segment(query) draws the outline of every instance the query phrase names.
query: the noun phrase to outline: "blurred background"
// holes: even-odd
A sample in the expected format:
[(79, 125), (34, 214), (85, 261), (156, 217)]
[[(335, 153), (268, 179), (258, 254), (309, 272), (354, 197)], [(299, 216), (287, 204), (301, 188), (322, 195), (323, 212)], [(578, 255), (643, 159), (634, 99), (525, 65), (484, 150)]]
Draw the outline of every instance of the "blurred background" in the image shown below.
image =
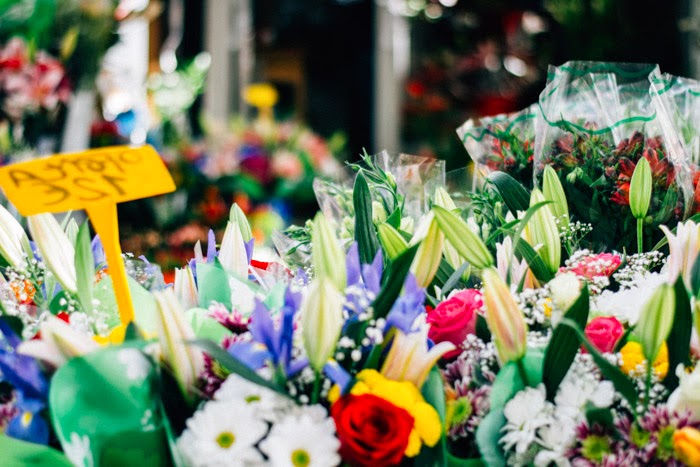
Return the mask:
[(383, 150), (445, 160), (447, 171), (464, 167), (471, 161), (455, 130), (469, 118), (514, 112), (535, 102), (547, 79), (547, 67), (571, 60), (620, 61), (658, 63), (664, 72), (696, 79), (700, 74), (700, 0), (521, 0), (0, 0), (0, 101), (0, 158), (6, 163), (42, 154), (118, 144), (153, 144), (169, 166), (180, 189), (175, 194), (120, 206), (124, 250), (150, 254), (161, 263), (178, 263), (190, 253), (193, 242), (206, 237), (209, 228), (222, 229), (233, 201), (246, 210), (262, 243), (272, 230), (309, 217), (317, 208), (312, 189), (315, 176), (342, 177), (344, 162)]

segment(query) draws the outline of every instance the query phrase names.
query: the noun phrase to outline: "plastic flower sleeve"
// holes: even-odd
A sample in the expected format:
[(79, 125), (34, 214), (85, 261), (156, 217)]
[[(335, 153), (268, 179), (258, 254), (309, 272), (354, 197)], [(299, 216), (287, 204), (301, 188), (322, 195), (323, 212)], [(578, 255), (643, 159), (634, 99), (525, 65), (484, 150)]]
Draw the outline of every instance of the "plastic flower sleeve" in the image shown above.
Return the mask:
[(396, 184), (398, 191), (404, 198), (404, 207), (403, 214), (412, 218), (417, 222), (428, 209), (428, 200), (437, 187), (445, 185), (445, 161), (433, 158), (417, 156), (406, 154), (391, 155), (385, 150), (375, 156), (375, 162), (378, 167), (392, 175)]
[(494, 171), (504, 171), (526, 186), (532, 187), (532, 166), (537, 106), (533, 105), (518, 112), (487, 117), (475, 118), (466, 121), (456, 132), (476, 166), (474, 186), (481, 186), (485, 176)]
[(691, 213), (697, 213), (700, 209), (700, 192), (698, 188), (700, 177), (700, 136), (696, 128), (700, 120), (700, 81), (668, 74), (663, 74), (661, 78), (652, 79), (652, 87), (655, 94), (670, 116), (674, 125), (678, 130), (688, 158), (688, 162), (692, 179), (693, 193), (693, 202)]
[(630, 180), (637, 162), (643, 157), (650, 163), (653, 177), (653, 195), (645, 224), (648, 237), (645, 244), (660, 238), (656, 226), (674, 224), (688, 212), (691, 189), (690, 176), (685, 148), (681, 142), (681, 135), (662, 100), (653, 91), (651, 82), (662, 77), (657, 65), (589, 62), (568, 62), (560, 67), (550, 67), (547, 86), (540, 95), (536, 124), (534, 159), (535, 184), (539, 184), (545, 165), (551, 165), (560, 177), (568, 198), (570, 212), (575, 221), (591, 224), (595, 230), (585, 240), (593, 249), (607, 246), (620, 249), (634, 243), (635, 229), (629, 206)]

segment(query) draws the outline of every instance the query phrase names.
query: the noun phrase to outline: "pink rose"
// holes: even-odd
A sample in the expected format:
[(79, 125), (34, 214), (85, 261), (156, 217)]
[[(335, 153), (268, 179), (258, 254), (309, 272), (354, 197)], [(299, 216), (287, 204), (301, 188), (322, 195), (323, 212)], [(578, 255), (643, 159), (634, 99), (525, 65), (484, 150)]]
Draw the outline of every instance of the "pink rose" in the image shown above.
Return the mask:
[(623, 325), (614, 317), (596, 317), (588, 323), (585, 329), (585, 335), (598, 350), (604, 353), (612, 352), (624, 332)]
[(621, 263), (621, 258), (619, 254), (601, 253), (600, 254), (590, 255), (582, 257), (574, 264), (566, 268), (561, 269), (571, 271), (582, 277), (589, 279), (600, 276), (604, 276), (608, 277), (617, 270)]
[(430, 325), (428, 337), (436, 343), (448, 341), (454, 344), (458, 348), (444, 355), (445, 358), (452, 358), (460, 354), (463, 343), (467, 335), (475, 333), (477, 316), (477, 312), (483, 305), (482, 293), (474, 289), (468, 289), (455, 294), (448, 299), (438, 304), (436, 308), (428, 311), (426, 322)]

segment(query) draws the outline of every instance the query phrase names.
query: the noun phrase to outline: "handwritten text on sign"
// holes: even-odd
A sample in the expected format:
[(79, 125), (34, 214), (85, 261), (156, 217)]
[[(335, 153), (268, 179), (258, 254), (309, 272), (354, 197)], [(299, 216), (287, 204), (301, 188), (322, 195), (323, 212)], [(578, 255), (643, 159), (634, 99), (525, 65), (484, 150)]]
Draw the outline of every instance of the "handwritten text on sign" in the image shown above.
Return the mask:
[(75, 154), (58, 155), (0, 168), (0, 184), (19, 212), (25, 216), (46, 212), (60, 212), (85, 208), (87, 205), (107, 202), (118, 203), (175, 191), (175, 186), (165, 166), (157, 152), (150, 145), (136, 148), (122, 146), (90, 150)]

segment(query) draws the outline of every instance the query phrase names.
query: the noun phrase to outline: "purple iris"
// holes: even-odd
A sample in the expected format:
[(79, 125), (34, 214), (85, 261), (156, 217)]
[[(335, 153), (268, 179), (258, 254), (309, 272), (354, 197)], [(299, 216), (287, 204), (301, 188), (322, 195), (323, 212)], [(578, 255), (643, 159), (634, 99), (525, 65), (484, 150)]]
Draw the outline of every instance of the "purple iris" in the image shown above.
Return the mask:
[(22, 340), (14, 332), (5, 320), (0, 319), (0, 381), (5, 381), (13, 387), (17, 400), (15, 405), (19, 410), (16, 416), (9, 421), (5, 434), (11, 437), (35, 443), (48, 444), (49, 429), (45, 419), (39, 414), (45, 408), (48, 395), (48, 383), (42, 374), (36, 361), (32, 358), (15, 352)]
[(308, 365), (307, 359), (292, 360), (294, 322), (294, 318), (299, 308), (301, 301), (301, 294), (293, 292), (287, 289), (283, 305), (280, 311), (280, 326), (276, 328), (268, 309), (261, 301), (257, 300), (248, 328), (252, 335), (254, 343), (235, 343), (228, 349), (229, 353), (253, 369), (259, 369), (267, 362), (271, 363), (273, 367), (282, 369), (286, 376), (294, 375)]
[(347, 282), (345, 308), (348, 318), (346, 326), (356, 320), (359, 314), (365, 310), (371, 303), (380, 291), (383, 266), (383, 258), (381, 250), (378, 251), (372, 263), (360, 265), (358, 247), (357, 243), (353, 243), (346, 256), (346, 262)]
[(413, 324), (418, 316), (425, 312), (425, 290), (418, 286), (415, 276), (410, 272), (404, 283), (404, 293), (396, 301), (387, 316), (385, 331), (388, 331), (392, 326), (406, 333), (410, 332)]

